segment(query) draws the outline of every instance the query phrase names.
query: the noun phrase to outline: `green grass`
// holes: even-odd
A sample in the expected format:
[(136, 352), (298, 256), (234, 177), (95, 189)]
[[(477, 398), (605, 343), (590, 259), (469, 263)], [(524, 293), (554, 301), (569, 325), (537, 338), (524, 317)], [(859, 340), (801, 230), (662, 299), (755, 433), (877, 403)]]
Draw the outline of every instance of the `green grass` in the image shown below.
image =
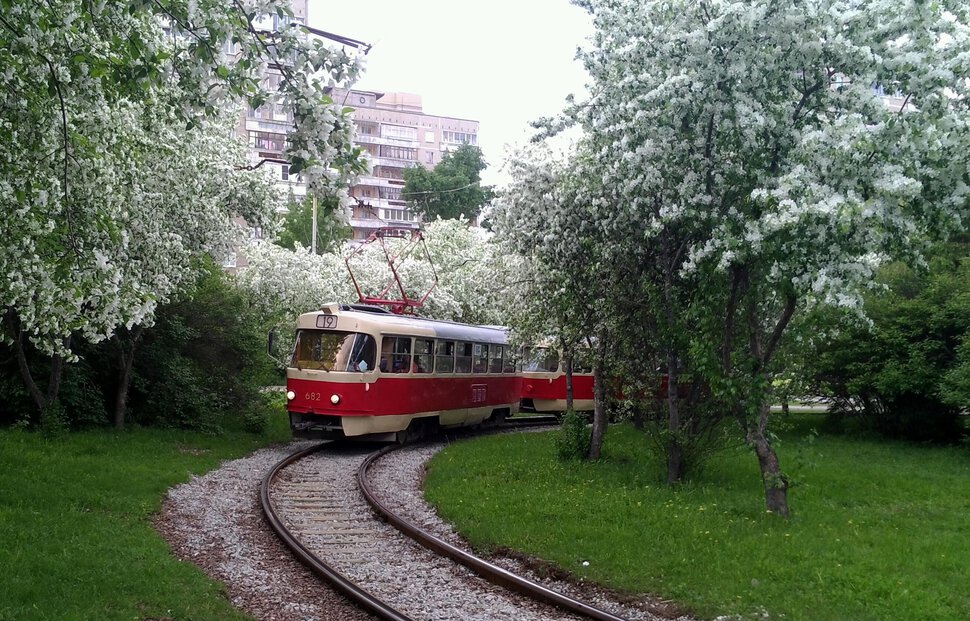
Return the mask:
[(602, 461), (595, 463), (560, 463), (554, 458), (553, 433), (502, 435), (454, 444), (433, 459), (426, 484), (426, 497), (480, 549), (514, 548), (552, 562), (578, 576), (631, 592), (649, 592), (674, 600), (703, 618), (721, 615), (792, 620), (915, 620), (970, 619), (970, 452), (966, 447), (938, 448), (816, 435), (810, 429), (821, 416), (799, 415), (795, 428), (783, 435), (779, 447), (783, 468), (795, 481), (789, 497), (794, 514), (788, 522), (766, 513), (755, 456), (744, 447), (718, 455), (695, 481), (673, 489), (662, 484), (662, 474), (645, 440), (629, 427), (610, 428)]
[(47, 440), (40, 434), (7, 430), (0, 433), (0, 621), (17, 620), (236, 620), (249, 618), (231, 607), (221, 584), (209, 580), (197, 567), (177, 560), (150, 523), (169, 488), (218, 466), (221, 461), (242, 456), (270, 442), (288, 440), (289, 432), (282, 412), (274, 412), (269, 431), (263, 437), (234, 432), (218, 437), (184, 432), (135, 429), (119, 433), (108, 431), (73, 433)]

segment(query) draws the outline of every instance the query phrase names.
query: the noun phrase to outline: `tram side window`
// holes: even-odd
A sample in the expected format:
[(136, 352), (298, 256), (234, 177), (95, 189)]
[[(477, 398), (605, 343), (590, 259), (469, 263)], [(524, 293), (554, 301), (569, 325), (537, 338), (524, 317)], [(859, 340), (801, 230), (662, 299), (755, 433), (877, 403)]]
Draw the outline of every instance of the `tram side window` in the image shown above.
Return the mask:
[(410, 370), (411, 360), (411, 337), (390, 337), (384, 336), (382, 344), (382, 349), (380, 367), (382, 372), (401, 373), (406, 373)]
[(473, 343), (467, 342), (459, 342), (456, 354), (455, 369), (455, 373), (471, 373), (472, 367)]
[(503, 373), (503, 368), (504, 346), (498, 345), (493, 345), (491, 348), (491, 354), (489, 366), (489, 373)]
[(545, 349), (544, 354), (540, 361), (540, 370), (550, 372), (556, 372), (559, 368), (559, 353), (551, 349)]
[(502, 367), (502, 373), (515, 373), (516, 371), (517, 360), (516, 359), (511, 348), (507, 346), (505, 348), (505, 355)]
[(474, 358), (473, 373), (486, 373), (488, 369), (488, 357), (489, 345), (477, 343), (474, 346), (474, 352), (473, 356)]
[(376, 342), (373, 337), (367, 334), (357, 334), (351, 350), (346, 370), (353, 372), (371, 372), (375, 369), (376, 346)]
[(455, 341), (438, 341), (436, 344), (436, 364), (435, 371), (438, 373), (453, 373), (455, 369)]
[(433, 366), (433, 361), (434, 341), (426, 339), (415, 339), (414, 344), (414, 359), (412, 372), (417, 373), (428, 373), (432, 372)]
[(526, 347), (523, 352), (523, 371), (532, 372), (557, 372), (559, 365), (559, 357), (557, 352), (547, 347), (540, 347), (532, 348)]

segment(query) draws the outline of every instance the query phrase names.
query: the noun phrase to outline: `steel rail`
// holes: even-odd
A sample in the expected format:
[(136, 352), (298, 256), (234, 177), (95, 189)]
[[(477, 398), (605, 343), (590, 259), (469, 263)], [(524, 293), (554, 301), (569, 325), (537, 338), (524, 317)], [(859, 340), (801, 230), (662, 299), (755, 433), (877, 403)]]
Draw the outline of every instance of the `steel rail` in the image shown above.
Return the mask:
[(293, 552), (297, 559), (317, 575), (331, 583), (337, 590), (369, 612), (386, 621), (414, 621), (412, 618), (389, 606), (341, 574), (314, 554), (290, 532), (279, 517), (269, 494), (271, 484), (277, 474), (291, 464), (321, 449), (325, 443), (292, 454), (275, 465), (264, 477), (260, 486), (260, 501), (265, 518), (270, 527), (289, 549)]
[(486, 580), (496, 585), (516, 592), (541, 602), (599, 621), (628, 621), (610, 613), (569, 597), (526, 579), (452, 545), (445, 541), (423, 530), (405, 518), (394, 513), (383, 504), (374, 493), (367, 480), (367, 469), (379, 458), (401, 447), (392, 444), (368, 456), (357, 471), (358, 484), (365, 498), (375, 512), (401, 532), (435, 553), (445, 556), (468, 568)]
[(506, 418), (500, 427), (511, 428), (535, 426), (548, 426), (560, 424), (560, 419), (553, 415), (536, 415), (534, 416), (523, 416), (510, 418)]

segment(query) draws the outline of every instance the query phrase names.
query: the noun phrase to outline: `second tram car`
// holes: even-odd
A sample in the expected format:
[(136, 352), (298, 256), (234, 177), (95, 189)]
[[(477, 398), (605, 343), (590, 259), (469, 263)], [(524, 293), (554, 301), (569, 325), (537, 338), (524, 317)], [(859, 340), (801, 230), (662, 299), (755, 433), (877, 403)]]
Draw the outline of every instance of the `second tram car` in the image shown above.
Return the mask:
[[(521, 411), (541, 413), (564, 413), (566, 409), (567, 380), (565, 366), (556, 350), (546, 346), (527, 348), (523, 351)], [(592, 371), (579, 360), (575, 360), (573, 371), (573, 409), (577, 411), (592, 411), (594, 407), (594, 384)]]
[(295, 436), (319, 438), (354, 437), (388, 441), (401, 441), (438, 428), (469, 426), (514, 415), (518, 409), (522, 382), (507, 344), (505, 328), (469, 325), (397, 315), (374, 306), (330, 304), (299, 317), (294, 349), (287, 372), (287, 404), (291, 427)]

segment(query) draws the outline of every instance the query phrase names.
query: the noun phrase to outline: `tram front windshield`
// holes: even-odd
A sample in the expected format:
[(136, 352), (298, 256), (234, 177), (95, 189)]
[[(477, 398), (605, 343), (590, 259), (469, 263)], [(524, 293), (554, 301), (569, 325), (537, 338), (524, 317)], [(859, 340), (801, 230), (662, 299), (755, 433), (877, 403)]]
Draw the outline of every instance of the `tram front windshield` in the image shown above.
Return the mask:
[(369, 372), (374, 369), (377, 349), (375, 340), (369, 334), (329, 330), (298, 330), (291, 365), (299, 369), (351, 372)]

